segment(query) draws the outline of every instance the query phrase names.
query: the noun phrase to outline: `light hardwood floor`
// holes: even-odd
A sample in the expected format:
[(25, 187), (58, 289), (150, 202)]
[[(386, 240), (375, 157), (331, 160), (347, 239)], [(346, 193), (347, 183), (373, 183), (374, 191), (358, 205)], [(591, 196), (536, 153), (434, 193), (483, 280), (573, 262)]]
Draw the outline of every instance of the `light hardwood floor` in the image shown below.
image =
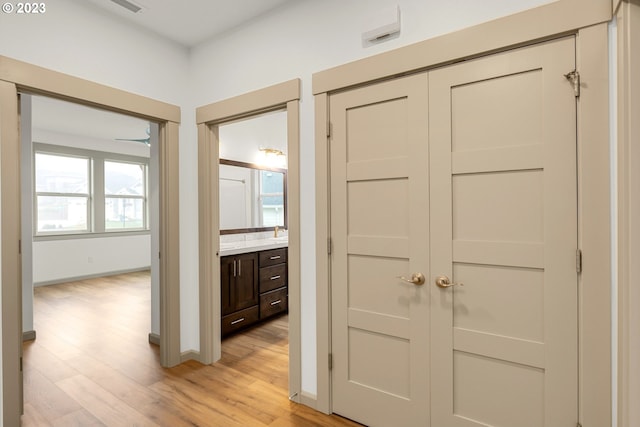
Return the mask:
[(207, 366), (191, 361), (170, 369), (160, 368), (158, 348), (148, 343), (150, 327), (150, 279), (147, 271), (36, 288), (34, 301), (35, 325), (37, 339), (24, 345), (24, 381), (25, 413), (21, 420), (24, 427), (45, 426), (83, 427), (106, 426), (152, 426), (261, 427), (315, 426), (354, 427), (360, 425), (336, 416), (328, 416), (288, 400), (288, 328), (286, 316), (277, 318), (264, 325), (226, 339), (223, 344), (223, 359), (216, 364)]

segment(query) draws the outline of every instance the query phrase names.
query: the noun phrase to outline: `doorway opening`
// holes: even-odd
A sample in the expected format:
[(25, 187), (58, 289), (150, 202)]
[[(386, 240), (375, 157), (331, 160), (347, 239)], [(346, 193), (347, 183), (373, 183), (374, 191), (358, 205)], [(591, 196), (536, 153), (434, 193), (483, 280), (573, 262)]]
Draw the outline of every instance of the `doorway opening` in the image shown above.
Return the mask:
[[(148, 341), (159, 344), (159, 261), (150, 254), (158, 252), (158, 125), (149, 121), (38, 95), (21, 93), (21, 152), (22, 220), (23, 338), (28, 341), (25, 345), (25, 401), (27, 412), (34, 411), (44, 415), (41, 406), (48, 403), (34, 391), (60, 375), (59, 367), (70, 362), (69, 357), (116, 365), (125, 370), (135, 363), (134, 359), (116, 361), (123, 351), (135, 354), (147, 352), (149, 361), (154, 365), (160, 366), (158, 347), (149, 347)], [(73, 395), (82, 384), (68, 383), (66, 393)]]
[[(231, 359), (239, 363), (254, 351), (262, 352), (270, 364), (288, 365), (288, 284), (287, 265), (288, 241), (287, 212), (287, 110), (278, 110), (214, 125), (219, 138), (219, 178), (220, 284), (222, 319), (221, 327), (223, 360)], [(269, 373), (271, 382), (287, 391), (288, 381), (287, 376), (275, 378)], [(273, 370), (270, 372), (282, 372), (286, 370)], [(260, 341), (259, 345), (254, 345), (256, 339)]]
[(21, 274), (22, 267), (21, 238), (21, 219), (20, 130), (20, 117), (19, 93), (39, 93), (154, 121), (158, 122), (159, 182), (160, 221), (159, 246), (162, 257), (159, 261), (160, 279), (160, 363), (164, 366), (173, 366), (180, 363), (179, 292), (179, 240), (178, 167), (178, 127), (180, 120), (180, 109), (175, 106), (8, 58), (0, 56), (0, 129), (2, 133), (2, 158), (1, 178), (3, 211), (2, 220), (2, 272), (3, 294), (2, 303), (3, 323), (3, 388), (12, 392), (2, 394), (3, 406), (3, 423), (18, 426), (23, 407), (22, 348), (22, 297)]
[[(296, 402), (300, 401), (301, 360), (300, 333), (300, 224), (299, 201), (299, 112), (300, 82), (296, 79), (198, 108), (196, 112), (198, 122), (200, 265), (200, 358), (202, 363), (212, 363), (222, 358), (222, 337), (226, 330), (250, 319), (260, 320), (260, 313), (288, 312), (289, 359), (288, 394)], [(243, 199), (242, 215), (232, 214), (237, 220), (239, 216), (258, 218), (255, 224), (244, 224), (240, 233), (223, 232), (224, 208), (223, 190), (230, 199)], [(280, 132), (277, 141), (261, 140), (267, 131), (252, 132), (247, 123), (257, 123), (278, 117)], [(238, 169), (232, 173), (246, 174), (245, 178), (229, 175), (221, 169), (221, 157), (239, 154), (233, 150), (252, 152), (251, 157), (244, 157), (240, 164), (232, 159)], [(248, 256), (235, 239), (248, 240), (247, 233), (269, 244), (255, 249), (253, 256)], [(225, 144), (225, 128), (238, 135), (245, 133), (253, 134), (253, 138), (243, 138), (252, 144)], [(232, 297), (224, 294), (223, 276), (233, 281), (235, 291), (244, 290)], [(231, 318), (225, 302), (233, 299), (238, 303), (233, 312), (239, 318)], [(261, 157), (282, 162), (278, 165), (265, 165)], [(286, 238), (276, 227), (278, 220), (286, 227)], [(240, 190), (250, 186), (253, 181), (255, 190)]]
[(159, 336), (159, 262), (150, 255), (158, 249), (158, 165), (157, 158), (158, 126), (145, 120), (42, 96), (21, 94), (21, 158), (23, 269), (23, 330), (27, 333), (33, 329), (32, 299), (33, 287), (79, 279), (140, 270), (151, 269), (153, 315), (149, 333)]

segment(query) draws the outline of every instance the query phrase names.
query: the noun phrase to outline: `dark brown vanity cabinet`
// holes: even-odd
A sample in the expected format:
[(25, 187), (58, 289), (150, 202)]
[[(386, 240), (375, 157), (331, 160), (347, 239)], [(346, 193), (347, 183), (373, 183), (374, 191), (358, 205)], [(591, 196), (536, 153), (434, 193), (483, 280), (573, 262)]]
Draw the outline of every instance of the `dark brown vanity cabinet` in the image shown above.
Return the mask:
[(260, 292), (260, 318), (263, 319), (275, 314), (286, 311), (288, 307), (287, 264), (287, 248), (276, 249), (259, 252), (260, 282), (259, 290)]
[(282, 248), (229, 256), (221, 257), (221, 284), (222, 332), (223, 336), (276, 314), (286, 312), (288, 307), (287, 266), (287, 248)]
[(221, 301), (222, 317), (222, 335), (226, 334), (255, 322), (259, 317), (259, 271), (257, 254), (254, 252), (221, 258)]

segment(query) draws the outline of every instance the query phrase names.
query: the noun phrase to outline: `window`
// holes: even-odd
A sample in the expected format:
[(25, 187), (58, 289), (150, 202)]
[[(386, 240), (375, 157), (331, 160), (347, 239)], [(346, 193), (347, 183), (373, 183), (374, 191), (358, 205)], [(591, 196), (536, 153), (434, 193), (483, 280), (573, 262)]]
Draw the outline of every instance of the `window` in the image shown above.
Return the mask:
[(89, 231), (90, 169), (90, 158), (64, 156), (40, 153), (35, 153), (35, 182), (36, 190), (37, 232), (84, 232)]
[(260, 170), (260, 203), (262, 211), (263, 227), (270, 227), (285, 224), (284, 217), (284, 181), (281, 173), (277, 173), (267, 170)]
[(126, 163), (110, 161), (105, 161), (104, 165), (105, 197), (105, 230), (146, 229), (146, 165), (138, 163)]
[(147, 199), (148, 187), (148, 158), (142, 158), (66, 147), (34, 144), (34, 167), (35, 171), (34, 216), (36, 235), (83, 234), (130, 231), (148, 231), (148, 203)]

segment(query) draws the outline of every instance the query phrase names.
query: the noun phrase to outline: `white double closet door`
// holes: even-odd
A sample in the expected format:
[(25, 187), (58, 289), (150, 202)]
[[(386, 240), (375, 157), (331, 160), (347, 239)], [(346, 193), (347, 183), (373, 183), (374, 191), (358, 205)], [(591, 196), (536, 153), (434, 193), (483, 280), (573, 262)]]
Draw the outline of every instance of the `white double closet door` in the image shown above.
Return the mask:
[(576, 110), (574, 87), (564, 76), (575, 69), (575, 37), (566, 38), (498, 54), (329, 96), (330, 120), (333, 128), (330, 144), (331, 231), (332, 406), (334, 412), (370, 426), (418, 426), (575, 427), (578, 414), (578, 281), (576, 269), (577, 231)]

